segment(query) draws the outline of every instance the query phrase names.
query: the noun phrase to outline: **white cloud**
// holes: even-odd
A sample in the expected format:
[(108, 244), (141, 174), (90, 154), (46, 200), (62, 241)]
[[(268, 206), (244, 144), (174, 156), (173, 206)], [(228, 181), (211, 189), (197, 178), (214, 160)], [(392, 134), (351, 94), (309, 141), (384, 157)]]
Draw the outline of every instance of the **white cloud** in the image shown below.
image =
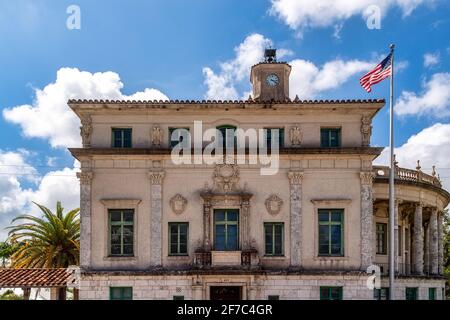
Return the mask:
[(121, 92), (123, 85), (118, 74), (110, 71), (106, 72), (91, 73), (73, 68), (62, 68), (57, 71), (56, 81), (47, 85), (42, 89), (35, 89), (35, 99), (33, 103), (4, 109), (3, 116), (8, 121), (20, 125), (24, 135), (28, 137), (34, 137), (48, 139), (52, 147), (57, 148), (74, 147), (82, 145), (79, 133), (79, 120), (67, 105), (68, 99), (137, 99), (141, 100), (148, 99), (167, 100), (166, 96), (156, 89), (146, 89), (142, 92), (138, 92), (129, 96), (125, 95)]
[(437, 117), (446, 117), (450, 116), (450, 73), (437, 73), (432, 76), (430, 80), (423, 83), (422, 85), (423, 89), (421, 94), (417, 94), (413, 92), (403, 91), (395, 106), (395, 110), (396, 114), (401, 116), (412, 115), (431, 115)]
[(425, 53), (423, 57), (424, 61), (424, 66), (426, 67), (430, 67), (435, 65), (439, 63), (440, 61), (440, 55), (437, 51), (437, 53)]
[[(442, 178), (443, 186), (446, 190), (450, 190), (450, 123), (438, 123), (431, 126), (410, 137), (405, 144), (395, 149), (396, 159), (399, 162), (398, 166), (413, 169), (417, 166), (417, 160), (419, 160), (423, 171), (430, 174), (432, 166), (435, 165), (437, 172)], [(382, 154), (374, 163), (385, 165), (389, 164), (389, 149), (385, 148)]]
[(374, 66), (373, 62), (357, 60), (350, 60), (346, 61), (339, 59), (332, 60), (326, 63), (321, 67), (316, 66), (313, 62), (305, 60), (297, 59), (290, 62), (292, 69), (290, 79), (290, 92), (291, 98), (297, 95), (302, 99), (310, 99), (327, 90), (334, 89), (338, 87), (350, 79), (354, 75), (360, 75)]
[(377, 5), (380, 9), (381, 13), (385, 14), (387, 10), (395, 7), (399, 7), (405, 17), (409, 15), (420, 5), (436, 2), (433, 0), (337, 0), (272, 0), (269, 12), (280, 19), (292, 29), (296, 31), (301, 35), (306, 30), (312, 28), (337, 27), (346, 20), (354, 16), (366, 17), (368, 7), (372, 5)]
[[(207, 67), (203, 68), (203, 73), (205, 78), (204, 82), (208, 88), (204, 98), (206, 99), (225, 100), (230, 99), (234, 100), (239, 98), (239, 95), (235, 87), (238, 83), (243, 81), (244, 79), (248, 79), (251, 66), (263, 60), (264, 53), (264, 49), (272, 45), (272, 41), (259, 34), (255, 33), (248, 36), (245, 39), (241, 44), (234, 49), (235, 53), (235, 58), (229, 61), (220, 64), (220, 71), (217, 75), (211, 68)], [(281, 54), (280, 58), (292, 54), (292, 51), (281, 49)]]
[[(247, 89), (241, 92), (236, 87), (244, 83), (250, 86), (248, 79), (249, 79), (251, 67), (255, 64), (263, 60), (264, 49), (272, 45), (272, 41), (259, 34), (252, 34), (246, 38), (239, 46), (234, 49), (236, 54), (234, 59), (220, 64), (220, 73), (215, 73), (209, 66), (203, 69), (207, 91), (204, 99), (219, 100), (229, 99), (233, 100), (241, 98), (246, 100), (252, 91)], [(290, 90), (291, 98), (294, 98), (296, 94), (301, 98), (313, 98), (324, 91), (336, 88), (343, 84), (353, 76), (368, 70), (376, 65), (376, 61), (347, 60), (337, 59), (328, 62), (320, 67), (309, 61), (298, 59), (287, 62), (292, 66), (290, 81)], [(285, 49), (277, 49), (277, 57), (279, 61), (294, 54), (291, 50)]]
[[(4, 151), (0, 150), (0, 240), (5, 239), (7, 235), (7, 231), (5, 227), (9, 226), (12, 219), (20, 214), (31, 214), (39, 216), (41, 211), (31, 202), (34, 201), (54, 210), (57, 201), (61, 201), (63, 206), (68, 210), (79, 207), (79, 185), (75, 174), (78, 169), (74, 168), (65, 168), (61, 170), (51, 171), (41, 177), (35, 168), (28, 161), (29, 154), (25, 150), (11, 151)], [(35, 190), (23, 186), (24, 181), (31, 181), (36, 186)]]

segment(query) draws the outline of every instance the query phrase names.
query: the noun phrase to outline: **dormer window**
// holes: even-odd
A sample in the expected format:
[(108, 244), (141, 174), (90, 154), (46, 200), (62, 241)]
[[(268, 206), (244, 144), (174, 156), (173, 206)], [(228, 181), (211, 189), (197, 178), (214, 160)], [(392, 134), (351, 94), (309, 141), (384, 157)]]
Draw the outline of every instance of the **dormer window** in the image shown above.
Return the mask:
[(341, 145), (341, 128), (321, 128), (321, 147), (324, 148), (329, 148), (340, 147)]
[(130, 128), (113, 128), (112, 131), (112, 147), (115, 148), (131, 148), (132, 146), (132, 129)]

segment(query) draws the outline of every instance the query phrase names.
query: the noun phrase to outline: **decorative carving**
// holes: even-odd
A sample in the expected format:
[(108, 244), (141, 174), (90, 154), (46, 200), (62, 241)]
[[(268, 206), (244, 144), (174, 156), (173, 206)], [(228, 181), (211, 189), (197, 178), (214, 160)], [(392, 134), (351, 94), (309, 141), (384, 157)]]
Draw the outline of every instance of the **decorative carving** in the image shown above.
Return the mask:
[(302, 142), (302, 139), (303, 135), (299, 126), (298, 125), (294, 125), (296, 126), (291, 127), (290, 132), (290, 137), (291, 145), (294, 146), (300, 146)]
[(361, 127), (362, 141), (362, 145), (363, 147), (367, 147), (370, 146), (370, 140), (372, 132), (372, 127), (371, 123), (372, 121), (370, 117), (371, 116), (364, 115), (361, 120)]
[(185, 198), (180, 194), (177, 194), (171, 198), (170, 201), (170, 205), (174, 213), (179, 214), (183, 213), (187, 205), (187, 199)]
[(371, 171), (363, 171), (365, 172), (360, 172), (360, 174), (361, 184), (366, 185), (372, 185), (373, 180), (375, 176), (375, 174)]
[(272, 215), (277, 215), (281, 210), (281, 208), (283, 204), (283, 200), (279, 197), (277, 195), (273, 194), (266, 199), (265, 204), (267, 211)]
[(83, 171), (81, 172), (77, 172), (77, 177), (80, 181), (80, 184), (85, 185), (91, 184), (91, 183), (93, 176), (93, 172), (89, 171)]
[(303, 172), (299, 171), (292, 171), (288, 172), (288, 177), (291, 185), (296, 184), (298, 185), (301, 184), (303, 176)]
[(216, 166), (213, 176), (214, 183), (215, 187), (221, 191), (226, 192), (233, 191), (237, 189), (237, 184), (239, 181), (239, 167), (235, 164), (230, 164), (226, 163), (224, 164), (220, 164)]
[(82, 146), (85, 148), (89, 148), (91, 145), (92, 124), (92, 121), (90, 116), (88, 115), (84, 115), (80, 117), (82, 118), (81, 119), (80, 134), (82, 138)]
[(162, 144), (163, 136), (163, 132), (161, 128), (157, 125), (155, 125), (154, 127), (153, 125), (151, 136), (152, 145), (156, 147), (160, 147)]
[(163, 180), (165, 174), (164, 171), (150, 171), (149, 173), (148, 171), (148, 176), (151, 181), (151, 184), (155, 184), (159, 185), (162, 184), (162, 180)]

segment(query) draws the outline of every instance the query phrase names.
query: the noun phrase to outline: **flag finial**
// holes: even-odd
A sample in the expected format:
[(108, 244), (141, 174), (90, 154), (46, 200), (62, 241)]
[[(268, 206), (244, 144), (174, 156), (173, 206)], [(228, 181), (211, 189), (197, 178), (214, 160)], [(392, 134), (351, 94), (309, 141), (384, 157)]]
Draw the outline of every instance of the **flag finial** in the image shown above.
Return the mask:
[(393, 43), (391, 44), (389, 45), (391, 46), (389, 46), (392, 52), (395, 48), (395, 44)]

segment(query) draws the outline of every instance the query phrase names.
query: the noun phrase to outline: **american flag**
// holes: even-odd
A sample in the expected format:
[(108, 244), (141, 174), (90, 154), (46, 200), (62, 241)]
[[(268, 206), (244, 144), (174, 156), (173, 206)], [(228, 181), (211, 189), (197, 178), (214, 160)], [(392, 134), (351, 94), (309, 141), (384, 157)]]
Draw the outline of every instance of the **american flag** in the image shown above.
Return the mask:
[(365, 75), (360, 79), (360, 83), (363, 88), (368, 92), (372, 92), (371, 86), (378, 83), (392, 75), (392, 52), (387, 57), (372, 70)]

